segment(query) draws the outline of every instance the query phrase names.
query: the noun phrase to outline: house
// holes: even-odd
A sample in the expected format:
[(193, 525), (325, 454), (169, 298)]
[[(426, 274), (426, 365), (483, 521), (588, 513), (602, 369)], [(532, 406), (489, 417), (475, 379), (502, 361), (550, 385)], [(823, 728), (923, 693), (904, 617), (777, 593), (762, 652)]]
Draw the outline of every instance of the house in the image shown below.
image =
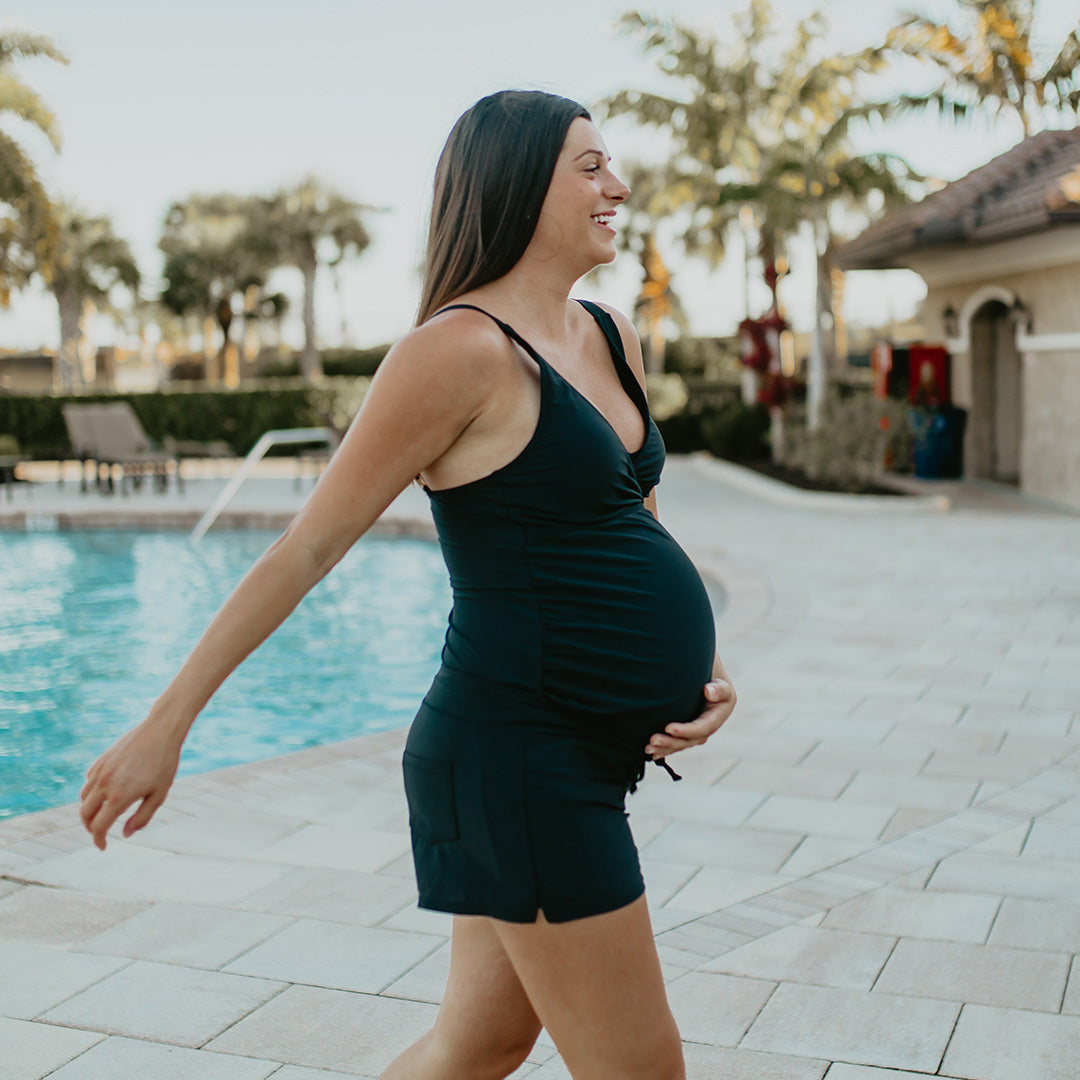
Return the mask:
[(1080, 507), (1080, 127), (1068, 131), (1044, 131), (913, 205), (888, 215), (838, 250), (838, 263), (844, 271), (909, 267), (924, 279), (929, 289), (922, 316), (930, 339), (944, 342), (951, 355), (952, 401), (969, 411), (964, 450), (965, 475), (1018, 484), (1023, 491)]

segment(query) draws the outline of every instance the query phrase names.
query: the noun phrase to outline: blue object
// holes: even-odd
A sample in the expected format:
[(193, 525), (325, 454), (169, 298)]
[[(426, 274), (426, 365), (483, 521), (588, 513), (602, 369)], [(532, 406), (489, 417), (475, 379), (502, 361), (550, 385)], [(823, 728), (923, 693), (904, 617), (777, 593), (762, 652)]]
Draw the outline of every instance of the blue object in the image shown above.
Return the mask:
[(913, 462), (915, 477), (922, 479), (947, 479), (958, 478), (963, 475), (963, 442), (967, 416), (966, 410), (951, 405), (937, 409), (917, 408), (908, 410), (908, 418), (914, 441)]

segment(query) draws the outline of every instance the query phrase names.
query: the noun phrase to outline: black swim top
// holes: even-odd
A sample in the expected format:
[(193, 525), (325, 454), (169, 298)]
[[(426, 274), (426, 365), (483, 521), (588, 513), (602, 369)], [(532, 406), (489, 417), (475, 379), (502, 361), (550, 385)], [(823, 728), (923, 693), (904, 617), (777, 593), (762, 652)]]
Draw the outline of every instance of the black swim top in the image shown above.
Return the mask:
[(443, 654), (443, 673), (483, 679), (509, 691), (548, 701), (560, 713), (603, 728), (613, 752), (639, 765), (650, 734), (674, 720), (689, 721), (699, 713), (714, 657), (714, 624), (708, 597), (696, 569), (682, 549), (642, 503), (659, 479), (666, 454), (660, 432), (649, 416), (643, 389), (626, 361), (619, 332), (611, 316), (596, 304), (579, 300), (603, 330), (621, 385), (642, 413), (646, 433), (641, 447), (629, 451), (601, 412), (509, 325), (470, 304), (442, 308), (470, 308), (487, 315), (538, 364), (541, 410), (528, 444), (511, 462), (478, 479), (455, 487), (428, 490), (442, 551), (451, 576), (454, 598)]

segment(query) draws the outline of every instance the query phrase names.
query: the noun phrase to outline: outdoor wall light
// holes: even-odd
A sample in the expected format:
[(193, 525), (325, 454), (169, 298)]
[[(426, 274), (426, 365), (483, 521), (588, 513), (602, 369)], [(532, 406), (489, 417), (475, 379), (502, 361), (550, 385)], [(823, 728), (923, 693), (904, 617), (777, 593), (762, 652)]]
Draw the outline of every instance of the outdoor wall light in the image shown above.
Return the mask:
[(1017, 296), (1009, 310), (1015, 321), (1021, 324), (1024, 328), (1027, 334), (1033, 334), (1033, 311)]
[(959, 333), (958, 315), (953, 305), (947, 305), (942, 314), (945, 337), (955, 339)]

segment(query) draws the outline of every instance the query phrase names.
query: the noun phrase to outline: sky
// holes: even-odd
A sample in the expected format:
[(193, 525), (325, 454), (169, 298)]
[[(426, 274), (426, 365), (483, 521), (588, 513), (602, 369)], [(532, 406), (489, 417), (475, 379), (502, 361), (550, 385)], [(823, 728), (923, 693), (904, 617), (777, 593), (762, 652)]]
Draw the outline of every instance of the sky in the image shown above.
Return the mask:
[[(37, 131), (13, 119), (3, 126), (33, 156), (50, 191), (111, 219), (117, 232), (131, 243), (150, 295), (160, 282), (160, 226), (169, 203), (197, 192), (268, 192), (313, 173), (378, 211), (370, 216), (373, 245), (340, 275), (340, 287), (322, 274), (317, 297), (319, 343), (365, 346), (395, 340), (412, 326), (418, 292), (417, 276), (435, 161), (455, 118), (480, 96), (506, 87), (541, 88), (590, 104), (622, 87), (675, 91), (633, 38), (616, 32), (615, 21), (631, 5), (623, 0), (551, 0), (525, 5), (499, 0), (304, 0), (188, 0), (182, 5), (143, 0), (7, 0), (0, 26), (50, 34), (72, 61), (66, 68), (45, 59), (19, 61), (17, 71), (57, 115), (65, 142), (56, 155)], [(1009, 148), (1020, 138), (1014, 120), (977, 120), (961, 128), (922, 116), (858, 134), (859, 150), (893, 150), (924, 174), (953, 180)], [(729, 334), (744, 315), (740, 253), (715, 272), (669, 244), (665, 254), (695, 335)], [(912, 5), (879, 0), (774, 0), (778, 15), (787, 25), (823, 6), (836, 50), (853, 50), (879, 41), (908, 5), (938, 17), (956, 15), (956, 0), (930, 0)], [(849, 274), (844, 313), (855, 324), (874, 325), (913, 314), (926, 288), (910, 271)], [(56, 305), (39, 285), (14, 295), (9, 311), (0, 311), (0, 348), (57, 347)], [(781, 298), (796, 329), (809, 329), (813, 311), (811, 250), (796, 244)], [(644, 10), (721, 33), (745, 0), (677, 0)], [(614, 163), (656, 159), (663, 146), (656, 136), (620, 119), (602, 127)], [(615, 268), (577, 290), (625, 309), (632, 307), (640, 274), (635, 260), (624, 253)], [(1035, 41), (1058, 44), (1077, 23), (1076, 0), (1040, 0)], [(270, 281), (300, 307), (300, 275), (283, 269)], [(910, 89), (932, 77), (916, 65), (894, 75)], [(117, 330), (100, 315), (91, 332), (102, 345), (117, 339)], [(295, 313), (286, 324), (286, 339), (299, 345), (301, 333)], [(753, 303), (764, 305), (763, 285)]]

